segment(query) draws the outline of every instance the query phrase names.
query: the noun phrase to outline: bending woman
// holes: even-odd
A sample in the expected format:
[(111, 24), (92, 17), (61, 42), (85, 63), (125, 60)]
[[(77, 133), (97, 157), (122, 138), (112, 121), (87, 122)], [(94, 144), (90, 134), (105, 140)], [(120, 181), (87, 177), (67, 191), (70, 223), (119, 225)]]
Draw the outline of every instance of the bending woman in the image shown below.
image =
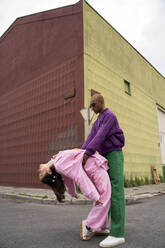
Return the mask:
[(64, 184), (66, 187), (66, 189), (71, 196), (78, 198), (76, 190), (75, 183), (78, 185), (81, 191), (85, 196), (93, 201), (93, 207), (89, 213), (86, 220), (81, 221), (80, 228), (80, 236), (82, 240), (89, 240), (91, 237), (91, 232), (99, 231), (100, 233), (107, 234), (105, 230), (108, 226), (108, 214), (110, 203), (111, 187), (109, 177), (107, 171), (108, 169), (107, 160), (103, 157), (97, 153), (89, 157), (84, 167), (82, 167), (82, 161), (85, 150), (69, 150), (61, 151), (56, 155), (46, 164), (41, 164), (40, 166), (39, 173), (41, 182), (48, 184), (53, 190), (56, 196), (58, 201), (62, 202), (64, 199)]

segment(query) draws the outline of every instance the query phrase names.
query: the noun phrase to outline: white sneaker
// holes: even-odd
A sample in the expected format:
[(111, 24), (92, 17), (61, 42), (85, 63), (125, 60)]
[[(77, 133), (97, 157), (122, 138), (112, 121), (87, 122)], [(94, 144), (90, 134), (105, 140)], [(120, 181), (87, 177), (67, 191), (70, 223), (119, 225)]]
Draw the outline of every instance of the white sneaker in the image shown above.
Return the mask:
[(98, 231), (94, 231), (94, 235), (98, 236), (109, 235), (110, 232), (108, 228), (103, 228), (102, 230)]
[(109, 236), (107, 238), (102, 241), (101, 241), (99, 245), (101, 246), (99, 247), (113, 247), (123, 243), (125, 243), (125, 239), (123, 238)]
[(92, 235), (92, 232), (87, 229), (85, 223), (85, 221), (81, 221), (80, 224), (80, 236), (81, 240), (90, 240)]

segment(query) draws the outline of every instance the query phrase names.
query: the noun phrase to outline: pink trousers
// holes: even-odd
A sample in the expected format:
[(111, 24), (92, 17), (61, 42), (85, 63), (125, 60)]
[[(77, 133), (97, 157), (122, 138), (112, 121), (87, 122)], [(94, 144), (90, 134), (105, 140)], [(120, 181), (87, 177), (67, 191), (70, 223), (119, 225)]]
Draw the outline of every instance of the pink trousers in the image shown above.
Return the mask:
[[(87, 197), (93, 201), (93, 206), (87, 217), (85, 221), (86, 225), (90, 227), (94, 231), (104, 228), (108, 227), (108, 212), (110, 207), (111, 187), (109, 177), (107, 171), (108, 169), (107, 160), (103, 157), (97, 153), (89, 157), (83, 169), (82, 162), (84, 150), (66, 150), (58, 153), (54, 160), (54, 164), (56, 171), (62, 175), (66, 188), (69, 194), (74, 197), (76, 195), (75, 182), (80, 188), (82, 193)], [(95, 203), (99, 198), (103, 204), (95, 206)]]

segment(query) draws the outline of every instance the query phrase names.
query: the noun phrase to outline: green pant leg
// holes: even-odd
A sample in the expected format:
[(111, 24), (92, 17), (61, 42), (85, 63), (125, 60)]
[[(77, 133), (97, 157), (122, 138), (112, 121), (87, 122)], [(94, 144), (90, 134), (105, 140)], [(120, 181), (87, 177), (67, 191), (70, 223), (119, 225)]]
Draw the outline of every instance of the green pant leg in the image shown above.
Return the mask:
[(124, 184), (124, 170), (123, 166), (124, 162), (123, 153), (122, 151), (114, 151), (112, 152), (107, 154), (106, 157), (108, 161), (108, 164), (109, 168), (108, 172), (111, 182), (112, 191), (111, 198), (111, 206), (109, 212), (109, 217), (111, 217), (110, 224), (110, 235), (116, 237), (124, 237), (125, 233), (124, 228), (125, 230), (125, 205)]

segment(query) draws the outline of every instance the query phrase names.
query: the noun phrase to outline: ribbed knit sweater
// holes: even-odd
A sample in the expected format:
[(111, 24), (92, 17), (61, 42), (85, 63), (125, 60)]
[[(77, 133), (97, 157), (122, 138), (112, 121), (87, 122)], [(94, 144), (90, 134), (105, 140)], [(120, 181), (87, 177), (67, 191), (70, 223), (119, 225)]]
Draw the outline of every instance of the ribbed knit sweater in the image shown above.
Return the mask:
[(89, 155), (89, 156), (93, 154), (97, 151), (102, 155), (105, 155), (110, 152), (115, 151), (121, 150), (124, 145), (125, 140), (123, 132), (119, 125), (118, 121), (114, 113), (107, 108), (99, 115), (99, 116), (93, 125), (90, 133), (87, 138), (82, 147), (82, 149), (85, 149), (86, 151), (85, 153)]

